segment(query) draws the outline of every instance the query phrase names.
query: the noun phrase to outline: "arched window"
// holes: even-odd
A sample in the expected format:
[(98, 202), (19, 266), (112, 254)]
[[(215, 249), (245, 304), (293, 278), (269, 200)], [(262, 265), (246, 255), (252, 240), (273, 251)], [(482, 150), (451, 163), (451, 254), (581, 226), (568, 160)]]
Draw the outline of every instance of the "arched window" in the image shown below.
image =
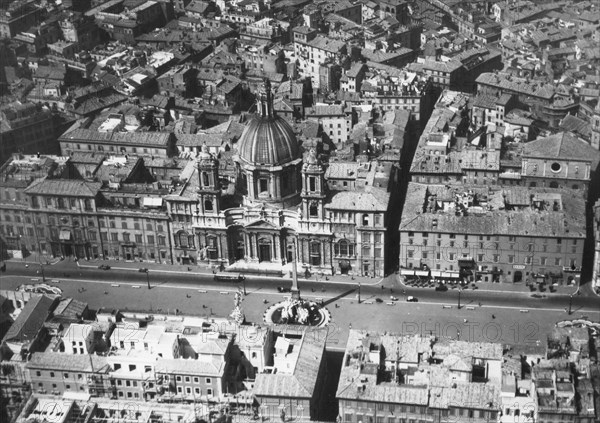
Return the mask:
[(59, 197), (58, 200), (58, 208), (65, 208), (65, 202), (63, 198)]
[(204, 205), (205, 211), (213, 211), (213, 203), (212, 201), (207, 199), (206, 201), (205, 199)]
[(203, 186), (209, 186), (209, 178), (207, 172), (202, 172), (202, 176)]
[(336, 256), (349, 257), (354, 256), (354, 244), (344, 239), (334, 244), (334, 252)]
[(558, 187), (558, 182), (554, 181), (552, 181), (551, 183), (550, 181), (549, 187), (552, 188), (558, 188), (559, 186)]
[(312, 217), (318, 217), (318, 206), (316, 202), (311, 202), (309, 206), (309, 216)]

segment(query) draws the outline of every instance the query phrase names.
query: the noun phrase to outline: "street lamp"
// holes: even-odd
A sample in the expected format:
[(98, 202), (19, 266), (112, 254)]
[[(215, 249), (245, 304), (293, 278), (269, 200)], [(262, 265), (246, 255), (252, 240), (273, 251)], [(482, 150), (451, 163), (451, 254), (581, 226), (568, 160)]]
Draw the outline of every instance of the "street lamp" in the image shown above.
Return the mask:
[(571, 315), (572, 313), (572, 304), (573, 294), (570, 294), (569, 299), (569, 303), (568, 314)]
[(361, 302), (361, 283), (359, 280), (358, 285), (358, 304), (362, 303)]
[(243, 286), (243, 292), (244, 296), (247, 296), (246, 284), (246, 280), (245, 276), (242, 275), (241, 278), (242, 278)]
[(458, 292), (458, 304), (457, 308), (460, 309), (461, 307), (461, 297), (462, 287), (459, 287)]
[(44, 264), (40, 263), (40, 270), (42, 277), (42, 282), (46, 282), (44, 270)]
[(149, 278), (149, 269), (148, 268), (144, 269), (144, 271), (146, 273), (147, 279), (147, 287), (150, 291), (151, 288)]

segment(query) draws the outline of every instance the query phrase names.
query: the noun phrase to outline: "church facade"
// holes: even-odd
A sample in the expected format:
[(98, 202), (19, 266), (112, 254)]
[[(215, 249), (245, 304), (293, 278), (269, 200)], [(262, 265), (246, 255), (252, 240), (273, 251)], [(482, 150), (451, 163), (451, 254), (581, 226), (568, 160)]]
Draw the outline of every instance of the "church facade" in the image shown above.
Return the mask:
[(342, 191), (330, 190), (325, 176), (327, 165), (322, 162), (313, 149), (303, 155), (293, 130), (285, 120), (274, 113), (271, 87), (267, 81), (257, 101), (258, 112), (247, 124), (237, 144), (236, 164), (238, 176), (234, 187), (223, 187), (219, 172), (218, 159), (204, 147), (196, 160), (185, 169), (179, 192), (165, 197), (172, 220), (172, 244), (175, 260), (180, 263), (204, 263), (234, 271), (282, 274), (290, 270), (287, 266), (296, 257), (299, 271), (307, 270), (325, 275), (342, 273), (370, 276), (384, 276), (386, 223), (389, 195), (384, 188), (372, 187)]

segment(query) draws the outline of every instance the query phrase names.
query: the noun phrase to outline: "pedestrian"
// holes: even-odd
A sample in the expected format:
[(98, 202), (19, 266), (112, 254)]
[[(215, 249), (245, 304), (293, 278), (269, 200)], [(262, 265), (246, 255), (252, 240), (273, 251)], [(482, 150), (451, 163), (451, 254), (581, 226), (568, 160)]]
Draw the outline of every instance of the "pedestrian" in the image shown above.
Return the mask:
[(107, 295), (108, 293), (108, 291), (104, 291), (104, 294)]

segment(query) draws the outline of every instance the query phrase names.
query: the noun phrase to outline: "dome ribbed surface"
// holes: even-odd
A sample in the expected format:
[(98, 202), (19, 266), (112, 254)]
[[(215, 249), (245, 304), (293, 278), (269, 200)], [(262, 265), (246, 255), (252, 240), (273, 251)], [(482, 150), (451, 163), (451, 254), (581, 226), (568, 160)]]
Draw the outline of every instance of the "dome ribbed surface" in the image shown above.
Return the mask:
[(245, 127), (238, 142), (238, 151), (239, 157), (247, 163), (259, 165), (277, 165), (284, 164), (299, 157), (299, 149), (296, 137), (290, 125), (282, 117), (263, 117), (255, 116)]

